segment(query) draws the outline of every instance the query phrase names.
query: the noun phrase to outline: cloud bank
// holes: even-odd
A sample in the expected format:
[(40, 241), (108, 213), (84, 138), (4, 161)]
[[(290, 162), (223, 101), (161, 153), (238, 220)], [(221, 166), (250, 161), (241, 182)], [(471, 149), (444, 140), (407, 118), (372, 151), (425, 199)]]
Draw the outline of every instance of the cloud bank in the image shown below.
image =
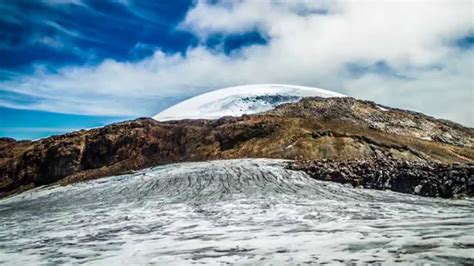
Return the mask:
[[(453, 120), (469, 126), (474, 126), (474, 94), (473, 73), (474, 51), (471, 45), (460, 45), (460, 40), (474, 35), (472, 10), (474, 4), (470, 1), (445, 1), (419, 2), (397, 1), (362, 2), (312, 1), (244, 1), (198, 1), (187, 13), (184, 19), (176, 26), (176, 30), (190, 32), (199, 39), (198, 45), (189, 46), (185, 52), (171, 53), (155, 47), (149, 56), (139, 60), (121, 61), (106, 59), (97, 64), (65, 67), (50, 71), (39, 68), (33, 73), (0, 82), (0, 89), (33, 100), (20, 103), (6, 99), (0, 99), (0, 106), (77, 114), (137, 116), (153, 114), (171, 104), (170, 99), (182, 99), (207, 91), (229, 86), (256, 83), (284, 83), (317, 87), (335, 91), (358, 98), (373, 100), (386, 105), (420, 111), (438, 117)], [(214, 36), (242, 36), (250, 32), (257, 33), (266, 39), (265, 43), (244, 46), (227, 53), (218, 46), (210, 47), (206, 43)]]

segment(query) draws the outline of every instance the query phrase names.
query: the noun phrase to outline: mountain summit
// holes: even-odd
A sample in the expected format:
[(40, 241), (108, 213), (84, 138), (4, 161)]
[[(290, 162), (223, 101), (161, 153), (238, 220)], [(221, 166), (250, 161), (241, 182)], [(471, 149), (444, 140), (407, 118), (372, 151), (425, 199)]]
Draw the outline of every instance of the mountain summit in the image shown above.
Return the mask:
[(279, 105), (286, 103), (296, 102), (305, 97), (309, 97), (313, 96), (326, 98), (329, 97), (345, 97), (345, 95), (330, 91), (317, 88), (292, 85), (276, 84), (256, 84), (254, 85), (248, 85), (225, 88), (202, 94), (177, 104), (155, 115), (153, 118), (160, 121), (187, 119), (216, 119), (225, 116), (240, 116), (244, 114), (252, 114), (270, 110)]

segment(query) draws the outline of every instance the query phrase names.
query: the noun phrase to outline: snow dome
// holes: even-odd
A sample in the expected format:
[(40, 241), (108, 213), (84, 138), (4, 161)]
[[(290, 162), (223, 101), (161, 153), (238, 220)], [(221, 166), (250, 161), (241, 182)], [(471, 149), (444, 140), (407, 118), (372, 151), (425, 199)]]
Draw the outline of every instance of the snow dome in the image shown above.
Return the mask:
[(330, 91), (317, 88), (291, 85), (273, 84), (260, 84), (256, 85), (248, 85), (225, 88), (202, 94), (179, 103), (153, 116), (155, 120), (161, 121), (187, 119), (216, 119), (225, 116), (240, 116), (244, 114), (252, 114), (270, 110), (283, 103), (296, 102), (305, 97), (317, 96), (322, 97), (345, 97), (345, 95)]

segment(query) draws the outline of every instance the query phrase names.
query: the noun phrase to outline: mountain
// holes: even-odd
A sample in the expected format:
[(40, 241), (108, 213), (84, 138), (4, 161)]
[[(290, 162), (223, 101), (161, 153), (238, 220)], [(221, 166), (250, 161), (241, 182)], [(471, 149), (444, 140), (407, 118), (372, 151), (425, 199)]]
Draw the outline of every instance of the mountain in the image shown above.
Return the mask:
[(159, 121), (164, 121), (182, 119), (216, 119), (226, 116), (240, 116), (244, 114), (252, 114), (270, 110), (279, 105), (285, 103), (296, 102), (300, 100), (304, 97), (316, 96), (325, 98), (330, 97), (345, 97), (345, 95), (330, 91), (316, 88), (292, 85), (276, 84), (257, 84), (255, 85), (248, 85), (231, 87), (208, 92), (184, 101), (169, 108), (155, 115), (153, 118)]
[[(205, 119), (164, 121), (145, 118), (114, 124), (100, 128), (75, 132), (34, 141), (17, 141), (10, 139), (0, 139), (0, 192), (3, 196), (46, 184), (58, 182), (64, 184), (118, 174), (147, 167), (177, 162), (240, 158), (272, 158), (318, 160), (324, 159), (345, 160), (399, 160), (430, 164), (459, 163), (469, 168), (474, 161), (474, 130), (449, 121), (436, 119), (419, 113), (381, 106), (372, 102), (359, 100), (348, 97), (305, 97), (297, 102), (285, 103), (265, 112), (237, 117), (224, 117), (212, 120)], [(462, 176), (458, 177), (467, 186), (470, 181)], [(157, 119), (166, 115), (157, 115)]]

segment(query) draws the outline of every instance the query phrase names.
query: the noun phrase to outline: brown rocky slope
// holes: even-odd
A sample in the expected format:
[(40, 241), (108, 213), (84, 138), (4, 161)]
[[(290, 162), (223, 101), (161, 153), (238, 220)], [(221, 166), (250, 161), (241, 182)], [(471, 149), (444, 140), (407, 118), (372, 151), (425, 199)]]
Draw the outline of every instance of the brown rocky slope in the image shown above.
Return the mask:
[(254, 115), (245, 115), (239, 118), (227, 117), (216, 120), (189, 120), (161, 122), (146, 118), (114, 124), (100, 128), (75, 132), (34, 141), (16, 141), (12, 139), (0, 139), (0, 196), (26, 190), (36, 186), (58, 182), (63, 184), (118, 174), (155, 165), (186, 161), (254, 157), (316, 160), (321, 159), (347, 160), (354, 159), (393, 159), (417, 162), (434, 162), (472, 164), (474, 160), (474, 130), (452, 122), (432, 118), (419, 113), (379, 106), (372, 102), (358, 100), (351, 98), (315, 98), (304, 99), (297, 103), (282, 105), (271, 111)]

